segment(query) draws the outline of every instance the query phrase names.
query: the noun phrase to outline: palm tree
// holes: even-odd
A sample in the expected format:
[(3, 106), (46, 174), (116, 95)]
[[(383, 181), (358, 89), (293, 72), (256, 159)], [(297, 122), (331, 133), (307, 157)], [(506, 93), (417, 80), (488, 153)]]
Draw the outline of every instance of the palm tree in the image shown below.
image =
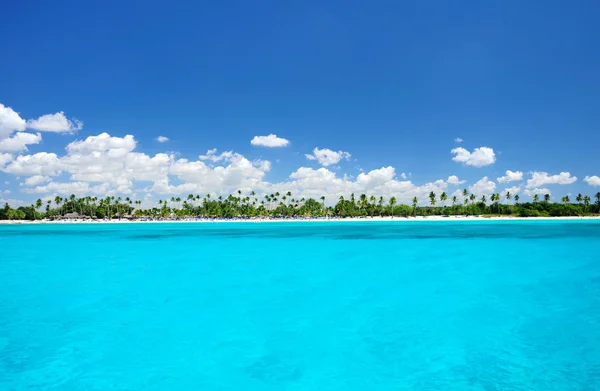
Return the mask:
[(537, 203), (539, 200), (539, 194), (535, 193), (537, 194), (534, 194), (533, 199), (534, 203)]
[(447, 196), (446, 192), (442, 192), (440, 196), (440, 200), (442, 203), (442, 207), (446, 208), (445, 207), (445, 201), (447, 200)]
[(508, 191), (507, 191), (505, 196), (508, 204), (508, 202), (509, 202), (512, 196), (510, 192)]
[(396, 198), (393, 196), (392, 196), (389, 201), (390, 209), (391, 209), (392, 219), (394, 216), (394, 206), (396, 203)]
[(587, 196), (587, 195), (583, 197), (584, 207), (584, 212), (586, 212), (587, 214), (588, 207), (590, 203), (591, 200), (589, 196)]
[(569, 203), (570, 201), (568, 194), (567, 196), (562, 197), (561, 201), (565, 204)]
[(581, 193), (579, 193), (576, 197), (576, 201), (580, 204), (582, 203), (583, 199), (583, 197)]
[(57, 208), (58, 210), (59, 208), (59, 214), (61, 214), (62, 215), (60, 207), (60, 205), (62, 202), (62, 198), (60, 196), (56, 196), (54, 200), (56, 204)]
[(321, 196), (320, 198), (322, 202), (322, 207), (325, 214), (325, 196)]
[(413, 212), (413, 216), (416, 217), (416, 210), (418, 202), (418, 200), (416, 196), (414, 196), (412, 200)]
[(367, 198), (366, 194), (361, 194), (359, 200), (360, 200), (359, 204), (361, 209), (364, 209), (367, 203)]
[(520, 199), (519, 194), (516, 194), (514, 197), (515, 201), (515, 205), (516, 203), (518, 206), (519, 197)]
[(431, 207), (433, 208), (435, 206), (436, 202), (436, 195), (432, 190), (429, 195), (430, 203)]
[(544, 200), (545, 202), (549, 202), (550, 200), (550, 194), (546, 193), (544, 196)]
[[(482, 195), (481, 200), (481, 202), (485, 205), (487, 201), (486, 195)], [(493, 195), (492, 196), (493, 198)]]

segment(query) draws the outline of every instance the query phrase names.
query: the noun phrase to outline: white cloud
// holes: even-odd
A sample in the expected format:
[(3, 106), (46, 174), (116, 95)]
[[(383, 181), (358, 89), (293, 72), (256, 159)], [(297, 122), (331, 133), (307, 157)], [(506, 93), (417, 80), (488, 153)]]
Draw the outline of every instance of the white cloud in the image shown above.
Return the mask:
[(18, 132), (11, 137), (0, 140), (0, 151), (8, 152), (12, 152), (27, 151), (27, 145), (35, 144), (39, 144), (42, 139), (40, 133), (35, 134), (23, 132)]
[(451, 153), (457, 155), (452, 158), (453, 161), (460, 162), (464, 163), (466, 165), (476, 167), (481, 167), (493, 164), (496, 160), (494, 151), (492, 148), (484, 147), (476, 148), (471, 152), (464, 148), (460, 147), (451, 150)]
[(563, 185), (570, 184), (574, 183), (577, 179), (577, 177), (573, 176), (568, 172), (562, 172), (556, 175), (550, 175), (545, 172), (532, 172), (531, 177), (527, 182), (527, 189), (537, 188), (544, 185), (551, 184), (558, 184)]
[(257, 167), (260, 170), (266, 172), (270, 171), (272, 165), (270, 161), (260, 159), (256, 159), (258, 160), (253, 161), (253, 166)]
[(28, 187), (32, 186), (36, 186), (51, 181), (52, 178), (48, 176), (39, 175), (35, 175), (28, 178), (22, 183), (19, 184), (22, 186), (28, 186)]
[(467, 181), (463, 180), (461, 181), (456, 175), (452, 175), (448, 177), (447, 182), (448, 184), (459, 185), (464, 183)]
[(0, 206), (5, 206), (3, 205), (7, 203), (13, 208), (15, 208), (26, 205), (25, 204), (25, 202), (21, 200), (12, 199), (8, 199), (0, 198)]
[(458, 137), (454, 139), (455, 143), (459, 144), (463, 142), (464, 140), (459, 137)]
[(164, 136), (159, 136), (155, 139), (160, 143), (163, 143), (169, 141), (169, 138), (168, 138)]
[(474, 194), (478, 197), (481, 197), (483, 195), (489, 196), (495, 192), (496, 186), (494, 182), (489, 180), (487, 176), (485, 176), (477, 182), (471, 186), (469, 188), (470, 193)]
[(136, 147), (137, 143), (132, 135), (127, 135), (122, 138), (116, 137), (112, 137), (107, 133), (103, 133), (97, 136), (91, 136), (82, 141), (75, 141), (67, 145), (67, 151), (71, 154), (91, 154), (95, 152), (108, 153), (110, 157), (121, 157), (125, 155)]
[(501, 177), (497, 178), (498, 183), (506, 183), (514, 181), (519, 181), (523, 179), (523, 172), (519, 171), (514, 172), (510, 170), (506, 170), (506, 175)]
[(200, 154), (199, 159), (203, 161), (210, 161), (214, 163), (221, 161), (229, 161), (233, 158), (235, 154), (231, 151), (227, 151), (223, 152), (222, 153), (217, 155), (217, 150), (216, 148), (207, 151), (206, 155), (201, 155)]
[(170, 185), (168, 179), (154, 184), (153, 191), (161, 193), (177, 193), (195, 191), (203, 193), (218, 193), (225, 194), (239, 190), (246, 192), (254, 190), (259, 190), (265, 186), (262, 180), (271, 166), (270, 162), (262, 160), (251, 162), (242, 155), (234, 153), (226, 159), (221, 159), (228, 164), (212, 167), (201, 161), (190, 161), (186, 159), (172, 160), (169, 170), (169, 174), (174, 176), (178, 179), (185, 182), (183, 185), (174, 186)]
[(443, 180), (440, 180), (420, 186), (415, 185), (410, 181), (398, 181), (395, 177), (395, 171), (393, 167), (383, 167), (366, 173), (362, 173), (354, 180), (346, 176), (339, 177), (333, 172), (324, 167), (317, 169), (301, 167), (290, 175), (290, 181), (273, 184), (267, 188), (267, 193), (276, 191), (283, 192), (291, 191), (296, 197), (300, 196), (318, 198), (325, 194), (327, 204), (335, 204), (341, 195), (347, 199), (352, 192), (357, 197), (363, 193), (378, 197), (382, 196), (387, 200), (392, 196), (396, 197), (398, 203), (411, 203), (413, 197), (417, 197), (420, 204), (428, 204), (428, 193), (432, 191), (438, 194), (445, 190), (446, 184)]
[(0, 140), (1, 140), (9, 136), (15, 131), (22, 131), (26, 129), (26, 121), (21, 118), (18, 113), (11, 108), (4, 105), (0, 103)]
[(402, 179), (407, 179), (407, 175), (403, 172), (403, 174), (402, 172), (400, 176), (401, 178)]
[(270, 147), (284, 147), (289, 145), (290, 143), (288, 139), (278, 137), (274, 134), (270, 134), (267, 136), (255, 136), (251, 141), (251, 145), (255, 146)]
[(56, 112), (58, 113), (44, 115), (35, 120), (27, 120), (27, 128), (43, 131), (59, 133), (71, 133), (80, 130), (83, 126), (83, 122), (75, 119), (71, 120), (67, 119), (64, 112)]
[(108, 186), (102, 185), (91, 187), (87, 182), (51, 182), (44, 186), (38, 186), (34, 188), (29, 188), (23, 189), (23, 193), (38, 194), (42, 194), (49, 193), (67, 195), (75, 194), (78, 198), (89, 194), (106, 195), (109, 190)]
[(0, 170), (9, 162), (13, 159), (12, 155), (7, 153), (0, 153)]
[(519, 193), (521, 191), (521, 187), (519, 186), (514, 186), (512, 187), (506, 188), (502, 193), (502, 194), (506, 195), (507, 192), (509, 192), (514, 195), (515, 194)]
[(525, 189), (524, 194), (527, 196), (532, 197), (536, 194), (544, 195), (547, 194), (551, 194), (551, 192), (549, 189), (545, 188), (536, 188), (532, 189)]
[(312, 155), (310, 154), (305, 154), (306, 158), (310, 160), (314, 160), (318, 161), (321, 165), (325, 166), (329, 166), (335, 164), (339, 162), (343, 159), (349, 160), (351, 154), (347, 152), (341, 151), (335, 151), (328, 149), (323, 149), (315, 148)]
[(9, 163), (2, 171), (12, 174), (25, 176), (38, 175), (44, 175), (53, 176), (58, 175), (61, 171), (62, 165), (60, 160), (56, 154), (52, 153), (41, 152), (33, 155), (29, 155), (19, 156), (15, 159), (10, 161)]
[(593, 186), (595, 187), (600, 186), (600, 177), (596, 176), (586, 176), (584, 179), (584, 180), (588, 185)]

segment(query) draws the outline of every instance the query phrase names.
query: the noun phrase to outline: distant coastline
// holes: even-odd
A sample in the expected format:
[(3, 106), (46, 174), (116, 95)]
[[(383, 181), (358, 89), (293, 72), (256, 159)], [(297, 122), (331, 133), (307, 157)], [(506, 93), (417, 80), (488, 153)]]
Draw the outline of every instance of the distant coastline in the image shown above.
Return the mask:
[(395, 217), (376, 217), (356, 218), (306, 218), (288, 219), (280, 218), (232, 219), (165, 219), (161, 220), (155, 219), (141, 220), (119, 220), (115, 219), (111, 220), (61, 220), (57, 221), (31, 220), (0, 220), (0, 224), (9, 225), (42, 225), (49, 224), (53, 225), (78, 224), (143, 224), (172, 223), (282, 223), (300, 223), (305, 222), (324, 223), (347, 222), (433, 222), (446, 222), (493, 221), (554, 221), (561, 220), (565, 221), (572, 220), (600, 220), (600, 216), (573, 216), (539, 217), (497, 216), (437, 216)]

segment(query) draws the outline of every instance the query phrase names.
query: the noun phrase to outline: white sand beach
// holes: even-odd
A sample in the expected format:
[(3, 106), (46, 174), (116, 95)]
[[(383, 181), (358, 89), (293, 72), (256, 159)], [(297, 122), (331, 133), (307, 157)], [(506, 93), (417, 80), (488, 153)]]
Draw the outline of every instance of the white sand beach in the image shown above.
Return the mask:
[(321, 223), (344, 222), (416, 222), (444, 222), (455, 221), (459, 222), (480, 221), (546, 221), (569, 220), (600, 220), (600, 216), (576, 216), (554, 217), (523, 217), (501, 216), (427, 216), (405, 217), (376, 217), (356, 218), (308, 218), (286, 219), (269, 218), (241, 219), (204, 219), (200, 218), (196, 219), (164, 220), (119, 220), (115, 219), (111, 220), (86, 220), (80, 219), (53, 221), (47, 220), (37, 220), (33, 221), (25, 220), (0, 220), (0, 224), (11, 224), (15, 225), (26, 224), (98, 224), (146, 224), (169, 223), (304, 223), (308, 222)]

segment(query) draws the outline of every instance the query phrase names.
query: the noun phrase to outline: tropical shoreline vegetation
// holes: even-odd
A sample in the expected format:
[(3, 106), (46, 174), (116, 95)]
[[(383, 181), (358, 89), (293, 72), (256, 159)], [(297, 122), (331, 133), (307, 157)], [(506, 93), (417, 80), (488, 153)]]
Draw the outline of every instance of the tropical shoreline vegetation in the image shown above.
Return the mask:
[(411, 205), (398, 204), (395, 197), (386, 198), (363, 194), (356, 196), (352, 194), (349, 198), (339, 197), (335, 205), (326, 207), (324, 195), (318, 200), (311, 198), (294, 198), (291, 192), (267, 194), (260, 198), (253, 192), (243, 196), (241, 191), (226, 197), (220, 196), (213, 198), (209, 193), (204, 196), (189, 194), (186, 198), (174, 197), (159, 201), (156, 206), (149, 208), (142, 208), (142, 201), (133, 199), (110, 196), (104, 198), (90, 197), (77, 198), (74, 194), (65, 199), (59, 196), (45, 202), (39, 199), (33, 205), (11, 208), (7, 203), (0, 211), (0, 220), (22, 220), (61, 219), (75, 215), (94, 219), (143, 218), (211, 218), (296, 217), (362, 217), (389, 216), (393, 217), (462, 215), (473, 216), (488, 215), (530, 217), (581, 216), (600, 214), (600, 191), (594, 195), (594, 203), (590, 196), (578, 194), (573, 203), (569, 196), (562, 197), (560, 202), (551, 202), (551, 196), (547, 194), (541, 197), (537, 194), (533, 196), (533, 201), (521, 203), (518, 194), (507, 193), (502, 196), (498, 193), (478, 198), (464, 189), (461, 197), (454, 196), (450, 197), (443, 191), (439, 196), (432, 192), (428, 195), (428, 206), (419, 205), (420, 200), (414, 197)]

